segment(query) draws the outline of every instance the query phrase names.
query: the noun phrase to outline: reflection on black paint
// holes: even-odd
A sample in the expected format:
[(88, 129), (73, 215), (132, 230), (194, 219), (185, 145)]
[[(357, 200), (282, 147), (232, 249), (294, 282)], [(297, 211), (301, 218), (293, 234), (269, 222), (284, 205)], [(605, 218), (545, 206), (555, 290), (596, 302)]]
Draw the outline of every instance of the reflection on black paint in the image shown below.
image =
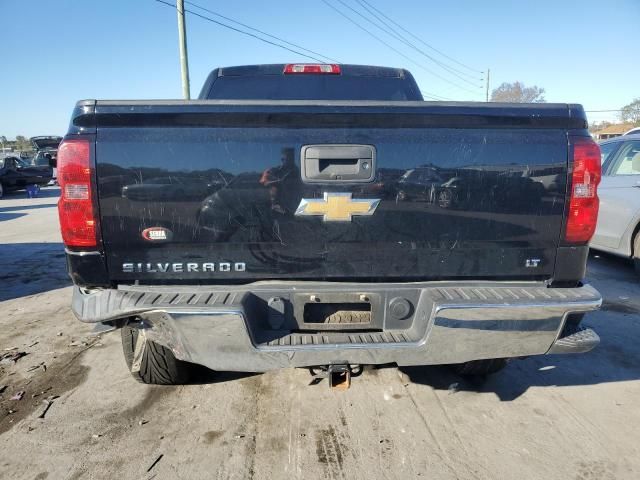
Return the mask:
[[(371, 278), (381, 275), (428, 278), (434, 270), (442, 277), (463, 276), (486, 277), (509, 268), (515, 275), (531, 275), (525, 266), (527, 257), (541, 258), (540, 274), (551, 271), (562, 220), (566, 179), (566, 138), (561, 130), (508, 130), (410, 129), (394, 130), (281, 128), (283, 129), (159, 128), (105, 129), (98, 135), (97, 160), (102, 229), (107, 251), (127, 252), (129, 260), (149, 261), (226, 260), (247, 262), (247, 271), (268, 278), (289, 273), (324, 278), (354, 275)], [(299, 156), (303, 144), (371, 144), (377, 149), (377, 170), (373, 182), (366, 184), (303, 184), (300, 175)], [(372, 217), (355, 217), (348, 223), (324, 222), (318, 217), (295, 217), (294, 212), (302, 198), (320, 198), (324, 192), (351, 192), (354, 198), (382, 199)], [(174, 232), (174, 243), (151, 246), (140, 237), (143, 229), (158, 225)]]
[(541, 216), (555, 213), (544, 208), (544, 202), (561, 200), (563, 192), (559, 191), (565, 180), (564, 171), (562, 167), (534, 169), (524, 168), (508, 169), (498, 168), (490, 166), (455, 169), (438, 168), (433, 166), (423, 166), (408, 170), (397, 183), (396, 200), (403, 202), (413, 201), (428, 203), (444, 209), (459, 209), (463, 210), (510, 213), (525, 212), (538, 212)]
[(125, 185), (122, 189), (122, 197), (135, 201), (162, 201), (183, 202), (197, 200), (201, 200), (225, 185), (226, 181), (223, 177), (215, 178), (168, 175), (143, 180), (139, 183)]
[(269, 196), (271, 204), (271, 210), (276, 213), (281, 215), (285, 215), (293, 213), (300, 201), (300, 196), (302, 184), (300, 172), (295, 163), (295, 156), (293, 148), (283, 148), (281, 155), (281, 164), (275, 167), (266, 169), (263, 173), (260, 179), (259, 183), (269, 190)]
[(282, 222), (290, 222), (303, 194), (303, 185), (299, 169), (296, 164), (295, 149), (285, 146), (281, 151), (279, 163), (264, 170), (261, 174), (253, 173), (242, 174), (235, 177), (226, 186), (204, 200), (198, 214), (198, 224), (202, 229), (211, 233), (210, 240), (219, 242), (231, 240), (233, 235), (239, 230), (250, 231), (251, 235), (248, 241), (271, 241), (282, 242), (281, 229)]

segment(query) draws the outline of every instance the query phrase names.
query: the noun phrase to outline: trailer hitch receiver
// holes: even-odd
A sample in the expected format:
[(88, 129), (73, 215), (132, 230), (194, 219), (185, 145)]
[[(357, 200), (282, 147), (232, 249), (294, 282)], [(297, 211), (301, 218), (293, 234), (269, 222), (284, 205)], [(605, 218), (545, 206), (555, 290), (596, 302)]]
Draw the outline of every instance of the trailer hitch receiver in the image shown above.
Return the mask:
[(362, 374), (363, 370), (363, 365), (351, 365), (347, 363), (336, 363), (332, 364), (319, 366), (309, 368), (310, 373), (314, 378), (312, 384), (318, 384), (323, 378), (327, 378), (331, 389), (342, 390), (346, 390), (350, 388), (351, 384), (351, 376), (356, 377)]
[(329, 383), (331, 389), (342, 390), (346, 390), (350, 388), (351, 382), (351, 369), (349, 365), (341, 364), (336, 365), (329, 365), (328, 369), (328, 373)]

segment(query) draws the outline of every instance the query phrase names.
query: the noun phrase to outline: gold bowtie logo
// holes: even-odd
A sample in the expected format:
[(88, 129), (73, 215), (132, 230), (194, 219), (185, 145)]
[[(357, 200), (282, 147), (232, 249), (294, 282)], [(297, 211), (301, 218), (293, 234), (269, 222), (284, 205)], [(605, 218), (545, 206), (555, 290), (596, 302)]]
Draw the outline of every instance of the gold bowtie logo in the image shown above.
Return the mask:
[(324, 192), (324, 199), (302, 199), (295, 213), (296, 216), (323, 216), (323, 221), (351, 222), (354, 215), (369, 216), (373, 214), (377, 207), (380, 201), (379, 199), (352, 199), (352, 193), (334, 193)]

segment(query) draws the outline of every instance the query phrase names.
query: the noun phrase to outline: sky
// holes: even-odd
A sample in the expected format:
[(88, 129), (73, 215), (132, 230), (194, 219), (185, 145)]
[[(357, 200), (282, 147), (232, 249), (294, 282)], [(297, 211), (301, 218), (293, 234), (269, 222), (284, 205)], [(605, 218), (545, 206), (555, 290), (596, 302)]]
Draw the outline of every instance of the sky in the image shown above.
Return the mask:
[[(344, 5), (368, 16), (358, 0), (325, 0), (391, 46), (384, 45), (319, 0), (241, 0), (227, 1), (193, 0), (198, 5), (344, 63), (355, 63), (409, 68), (423, 91), (452, 100), (484, 101), (484, 72), (490, 67), (491, 89), (503, 82), (519, 81), (544, 88), (548, 102), (582, 103), (586, 110), (616, 110), (640, 96), (640, 62), (636, 42), (640, 19), (640, 0), (495, 0), (487, 1), (465, 0), (366, 0), (372, 5), (445, 57), (400, 30), (415, 46), (449, 68), (443, 68), (422, 54), (373, 26)], [(12, 139), (17, 135), (64, 135), (75, 101), (82, 99), (157, 99), (182, 98), (175, 8), (150, 0), (0, 0), (0, 50), (3, 60), (0, 69), (0, 134)], [(260, 63), (310, 62), (314, 61), (186, 13), (191, 95), (196, 98), (209, 71), (216, 67)], [(616, 120), (616, 112), (589, 112), (590, 121)], [(230, 23), (187, 4), (186, 9)]]

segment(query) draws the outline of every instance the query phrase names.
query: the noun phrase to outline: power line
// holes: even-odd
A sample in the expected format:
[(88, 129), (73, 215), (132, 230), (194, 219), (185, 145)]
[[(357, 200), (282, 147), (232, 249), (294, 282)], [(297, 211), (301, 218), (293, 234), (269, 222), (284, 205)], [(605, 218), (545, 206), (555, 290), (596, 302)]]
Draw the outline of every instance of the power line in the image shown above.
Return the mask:
[(454, 100), (449, 98), (438, 95), (433, 94), (420, 90), (420, 91), (424, 97), (430, 97), (430, 99), (440, 101), (454, 101)]
[[(419, 66), (420, 65), (386, 42), (371, 32), (354, 20), (347, 15), (331, 4), (326, 0), (322, 0), (325, 4), (335, 11), (340, 15), (377, 40), (386, 46), (406, 59), (414, 63)], [(433, 93), (428, 95), (433, 97)]]
[[(258, 36), (235, 27), (229, 25), (188, 9), (184, 9), (184, 11), (228, 29), (246, 35), (263, 42), (286, 50), (299, 55), (324, 63), (324, 61), (314, 56), (308, 55), (285, 46), (262, 38)], [(245, 24), (225, 16), (201, 6), (190, 1), (186, 0), (185, 3), (202, 10), (239, 25), (302, 50), (335, 62), (340, 63), (336, 60), (298, 45)], [(408, 60), (421, 66), (414, 61), (379, 38), (357, 23), (327, 2), (323, 0), (328, 6), (366, 32)], [(420, 90), (424, 97), (440, 101), (454, 101), (446, 97)], [(174, 5), (164, 0), (153, 0), (171, 8), (175, 8)]]
[(248, 25), (201, 6), (191, 1), (185, 0), (185, 3), (231, 22), (268, 37), (277, 40), (293, 47), (307, 52), (314, 55), (325, 58), (331, 62), (338, 63), (342, 63), (337, 60), (291, 42)]
[[(416, 50), (439, 65), (441, 63), (427, 54), (411, 43), (406, 40), (400, 35), (386, 29), (377, 24), (350, 6), (342, 0), (336, 0), (341, 4), (362, 18), (369, 23), (401, 42)], [(464, 87), (424, 67), (423, 68), (431, 74), (461, 89), (469, 91), (468, 87)], [(482, 88), (468, 80), (452, 72), (447, 72), (456, 76), (467, 83), (475, 87)], [(446, 70), (446, 66), (438, 65), (440, 66)]]
[(401, 25), (386, 15), (376, 7), (370, 4), (367, 0), (362, 0), (374, 10), (375, 10), (381, 15), (399, 28), (406, 33), (430, 49), (438, 53), (444, 57), (461, 66), (467, 69), (476, 73), (484, 73), (461, 62), (447, 55), (429, 44), (409, 31)]
[(446, 64), (430, 55), (421, 49), (399, 32), (371, 9), (362, 0), (357, 0), (361, 7), (367, 11), (372, 16), (387, 28), (383, 28), (361, 15), (365, 19), (376, 26), (403, 43), (413, 49), (445, 70), (450, 74), (467, 83), (475, 87), (478, 85), (470, 80), (471, 79), (481, 81), (485, 80), (482, 78), (478, 79), (472, 74), (457, 69)]
[(466, 78), (462, 77), (462, 75), (472, 79), (481, 81), (485, 79), (482, 78), (478, 79), (473, 75), (480, 72), (475, 72), (472, 74), (462, 71), (444, 63), (428, 54), (411, 42), (403, 35), (400, 33), (392, 26), (383, 19), (380, 15), (376, 14), (373, 8), (369, 8), (370, 4), (361, 0), (357, 0), (361, 7), (363, 8), (371, 15), (375, 18), (388, 29), (392, 32), (385, 31), (412, 48), (453, 75), (466, 82), (475, 85)]
[[(293, 53), (313, 60), (321, 63), (325, 63), (324, 61), (316, 57), (302, 53), (286, 46), (267, 40), (256, 35), (238, 28), (229, 25), (193, 11), (186, 9), (184, 11), (203, 19), (211, 22), (223, 27), (245, 35), (256, 39), (268, 44), (275, 46)], [(153, 0), (159, 3), (163, 4), (173, 9), (177, 8), (174, 5), (164, 0)]]
[(623, 110), (621, 109), (613, 109), (609, 110), (586, 110), (584, 111), (588, 113), (601, 112), (619, 112)]
[(355, 20), (330, 3), (326, 0), (322, 0), (326, 5), (353, 24), (378, 41), (399, 55), (431, 74), (463, 90), (465, 90), (474, 94), (478, 94), (478, 92), (474, 92), (467, 88), (458, 85), (443, 77), (427, 68), (422, 64), (417, 62), (400, 51), (363, 26)]

